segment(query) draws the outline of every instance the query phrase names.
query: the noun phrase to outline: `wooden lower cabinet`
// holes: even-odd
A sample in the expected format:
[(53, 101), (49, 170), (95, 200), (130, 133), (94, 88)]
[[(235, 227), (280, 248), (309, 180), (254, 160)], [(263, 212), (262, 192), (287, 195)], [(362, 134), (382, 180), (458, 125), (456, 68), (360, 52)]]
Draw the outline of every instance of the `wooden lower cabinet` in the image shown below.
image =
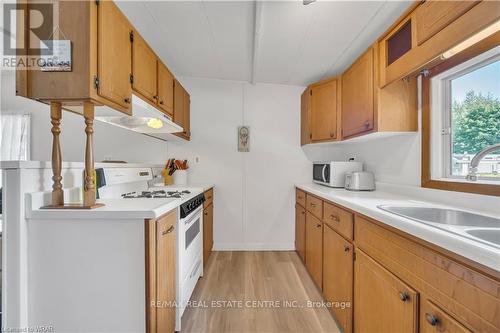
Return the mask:
[(208, 206), (204, 208), (203, 225), (203, 261), (205, 266), (212, 251), (213, 245), (213, 204), (209, 204)]
[(145, 225), (146, 255), (146, 333), (166, 333), (175, 331), (175, 283), (176, 261), (176, 233), (175, 231), (177, 218), (175, 209), (156, 220), (147, 220)]
[(323, 225), (322, 221), (307, 211), (306, 214), (306, 242), (305, 246), (306, 266), (315, 283), (319, 289), (322, 289), (323, 259), (323, 249), (322, 245), (323, 237)]
[(356, 253), (354, 287), (354, 325), (356, 332), (391, 333), (408, 333), (417, 332), (418, 293), (357, 248)]
[(295, 248), (300, 258), (305, 262), (305, 246), (306, 238), (305, 240), (306, 230), (306, 211), (302, 206), (297, 203), (295, 207)]
[(323, 232), (323, 294), (326, 301), (331, 302), (331, 309), (334, 314), (344, 333), (352, 333), (352, 308), (353, 286), (353, 245), (347, 241), (336, 232), (328, 225), (324, 223)]
[[(486, 333), (500, 333), (500, 274), (451, 252), (334, 203), (325, 200), (299, 189), (298, 194), (306, 196), (306, 208), (296, 205), (296, 231), (301, 222), (299, 217), (305, 210), (305, 265), (313, 281), (322, 291), (325, 300), (332, 303), (332, 313), (345, 333), (467, 333), (471, 332)], [(334, 302), (351, 302), (351, 308), (339, 309)], [(318, 217), (320, 207), (324, 207), (322, 218)]]
[(429, 300), (426, 300), (421, 303), (420, 314), (420, 333), (472, 333), (472, 331), (466, 328), (462, 325), (459, 322), (442, 310), (439, 307)]

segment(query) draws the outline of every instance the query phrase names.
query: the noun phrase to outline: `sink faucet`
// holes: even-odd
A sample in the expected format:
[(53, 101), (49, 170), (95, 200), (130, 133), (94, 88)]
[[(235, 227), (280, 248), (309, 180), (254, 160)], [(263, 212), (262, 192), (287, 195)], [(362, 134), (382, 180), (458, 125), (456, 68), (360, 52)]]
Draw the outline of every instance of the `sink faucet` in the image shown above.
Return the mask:
[(466, 180), (471, 181), (477, 181), (477, 175), (476, 175), (479, 162), (488, 154), (499, 149), (500, 149), (500, 143), (499, 143), (488, 146), (479, 152), (472, 158), (468, 171), (468, 175), (466, 176)]

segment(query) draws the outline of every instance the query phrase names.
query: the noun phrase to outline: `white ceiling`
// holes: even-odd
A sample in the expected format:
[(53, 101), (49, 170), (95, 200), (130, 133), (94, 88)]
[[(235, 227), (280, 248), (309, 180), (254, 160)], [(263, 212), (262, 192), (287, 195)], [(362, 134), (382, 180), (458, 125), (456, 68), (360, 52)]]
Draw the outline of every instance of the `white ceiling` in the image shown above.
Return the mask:
[(304, 7), (301, 1), (118, 1), (120, 8), (160, 57), (177, 76), (185, 76), (296, 85), (304, 85), (340, 73), (390, 26), (412, 3), (411, 1), (318, 1)]

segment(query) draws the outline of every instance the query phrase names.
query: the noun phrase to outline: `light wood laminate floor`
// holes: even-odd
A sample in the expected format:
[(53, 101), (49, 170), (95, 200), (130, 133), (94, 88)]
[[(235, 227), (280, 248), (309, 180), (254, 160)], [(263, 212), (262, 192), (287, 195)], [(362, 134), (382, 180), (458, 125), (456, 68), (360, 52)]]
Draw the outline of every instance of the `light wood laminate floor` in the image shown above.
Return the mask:
[[(182, 323), (182, 332), (294, 332), (340, 332), (332, 316), (327, 308), (322, 306), (308, 307), (307, 301), (320, 302), (322, 298), (298, 256), (294, 251), (284, 252), (213, 252), (210, 257), (203, 276), (199, 281), (193, 294), (191, 307), (184, 312)], [(258, 304), (252, 301), (265, 301)]]

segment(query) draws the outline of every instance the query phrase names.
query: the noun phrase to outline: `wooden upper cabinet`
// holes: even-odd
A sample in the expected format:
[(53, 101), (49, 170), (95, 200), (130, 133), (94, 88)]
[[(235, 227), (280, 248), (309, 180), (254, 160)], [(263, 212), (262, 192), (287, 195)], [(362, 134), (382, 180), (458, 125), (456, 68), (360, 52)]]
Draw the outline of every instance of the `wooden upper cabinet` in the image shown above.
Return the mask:
[(351, 137), (374, 129), (375, 114), (374, 95), (374, 51), (371, 47), (367, 52), (362, 55), (342, 76), (342, 137), (345, 138)]
[(311, 142), (311, 137), (312, 135), (310, 131), (310, 125), (311, 121), (310, 116), (310, 99), (311, 89), (307, 88), (301, 95), (301, 145), (307, 144)]
[(167, 68), (161, 61), (158, 61), (158, 99), (157, 103), (160, 109), (172, 116), (174, 107), (174, 77)]
[(155, 53), (151, 49), (146, 42), (138, 33), (134, 32), (132, 45), (132, 65), (133, 81), (132, 86), (134, 90), (151, 103), (156, 104), (157, 100), (157, 58)]
[(444, 311), (432, 302), (426, 299), (425, 301), (421, 303), (420, 316), (420, 333), (472, 333), (472, 331), (468, 329), (461, 324), (455, 319), (449, 315)]
[(345, 302), (350, 304), (344, 308), (338, 307), (331, 307), (339, 324), (342, 326), (343, 332), (348, 333), (352, 332), (352, 309), (353, 287), (353, 254), (354, 248), (352, 244), (347, 241), (332, 229), (329, 225), (325, 224), (323, 228), (323, 293), (326, 300), (330, 302)]
[(189, 93), (185, 90), (184, 91), (184, 113), (183, 111), (184, 117), (184, 133), (187, 139), (189, 140), (191, 135), (190, 126), (190, 109), (191, 101)]
[(316, 84), (311, 87), (311, 110), (311, 120), (310, 124), (311, 128), (311, 141), (317, 141), (334, 140), (338, 138), (337, 122), (338, 116), (338, 99), (337, 95), (338, 89), (338, 82), (336, 78), (328, 81)]
[(185, 91), (182, 85), (181, 85), (179, 81), (175, 80), (174, 83), (174, 112), (173, 121), (180, 126), (184, 128), (184, 105), (185, 101), (184, 94), (185, 96)]
[(358, 249), (356, 251), (355, 269), (354, 304), (354, 326), (357, 332), (412, 333), (416, 333), (418, 319), (417, 315), (418, 305), (418, 293), (400, 280), (394, 275)]
[(323, 226), (322, 221), (310, 213), (306, 211), (306, 235), (305, 248), (306, 266), (316, 285), (320, 289), (322, 289), (323, 259)]
[(130, 81), (131, 67), (131, 55), (130, 34), (132, 28), (125, 17), (118, 8), (112, 1), (101, 1), (97, 7), (98, 12), (98, 16), (97, 64), (98, 68), (97, 73), (97, 91), (100, 96), (125, 108), (130, 111), (131, 91)]
[(306, 238), (305, 240), (306, 228), (306, 218), (305, 214), (306, 214), (305, 210), (302, 206), (297, 203), (295, 206), (295, 220), (296, 218), (295, 225), (295, 248), (300, 258), (305, 262), (305, 244)]
[(175, 80), (174, 85), (174, 110), (173, 121), (180, 126), (183, 127), (183, 132), (174, 134), (178, 136), (187, 140), (191, 139), (190, 138), (190, 97), (188, 93), (180, 83), (179, 81)]
[(420, 45), (436, 34), (449, 24), (454, 21), (481, 1), (426, 1), (416, 9), (415, 13), (416, 25), (416, 34), (417, 44)]

